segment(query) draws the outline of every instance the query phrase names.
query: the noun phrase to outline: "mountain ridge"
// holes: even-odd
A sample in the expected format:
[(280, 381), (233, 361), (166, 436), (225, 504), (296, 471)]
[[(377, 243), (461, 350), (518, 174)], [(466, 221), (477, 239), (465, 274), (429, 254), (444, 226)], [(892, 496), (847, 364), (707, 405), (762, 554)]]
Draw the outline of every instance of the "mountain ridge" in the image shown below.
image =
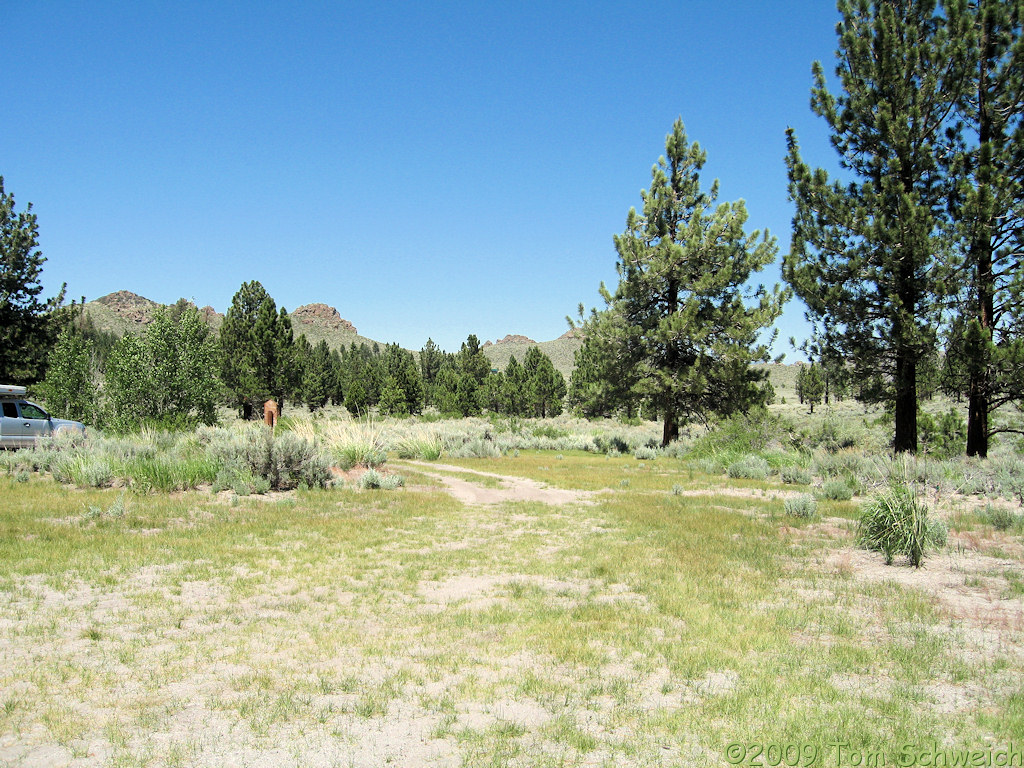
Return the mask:
[[(348, 348), (352, 343), (383, 348), (387, 344), (359, 334), (355, 325), (350, 321), (342, 317), (338, 309), (325, 303), (314, 302), (300, 306), (290, 313), (295, 336), (303, 334), (314, 347), (323, 339), (331, 349)], [(86, 303), (85, 310), (98, 328), (119, 334), (140, 333), (152, 320), (153, 311), (164, 305), (127, 290), (118, 290)], [(530, 347), (537, 346), (551, 358), (555, 367), (568, 380), (574, 367), (575, 352), (582, 344), (582, 335), (579, 329), (571, 329), (552, 341), (539, 342), (520, 334), (509, 334), (494, 342), (486, 342), (481, 349), (494, 368), (503, 369), (513, 355), (521, 362)], [(213, 331), (218, 331), (225, 316), (209, 305), (198, 309)], [(417, 355), (419, 350), (409, 350)]]

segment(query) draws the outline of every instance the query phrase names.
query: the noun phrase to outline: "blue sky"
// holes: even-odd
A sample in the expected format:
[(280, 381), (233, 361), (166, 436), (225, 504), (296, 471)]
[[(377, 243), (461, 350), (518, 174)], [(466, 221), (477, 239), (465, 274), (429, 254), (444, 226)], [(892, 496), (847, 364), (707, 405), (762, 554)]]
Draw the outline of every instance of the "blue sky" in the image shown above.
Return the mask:
[[(835, 166), (824, 123), (808, 109), (813, 59), (833, 70), (836, 12), (830, 0), (798, 0), (786, 3), (701, 1), (677, 2), (297, 3), (16, 2), (3, 5), (4, 44), (0, 47), (5, 113), (0, 126), (0, 173), (21, 210), (30, 200), (39, 219), (47, 296), (67, 281), (69, 297), (95, 298), (123, 288), (167, 304), (182, 296), (224, 312), (242, 282), (257, 279), (287, 309), (317, 301), (333, 305), (365, 335), (418, 350), (429, 337), (451, 350), (473, 332), (483, 340), (518, 332), (543, 341), (560, 336), (578, 304), (598, 305), (598, 284), (615, 282), (613, 235), (621, 232), (677, 115), (708, 153), (704, 182), (721, 179), (721, 200), (746, 199), (750, 229), (769, 228), (787, 250), (792, 209), (786, 198), (784, 130), (795, 127), (808, 162)], [(789, 304), (775, 349), (794, 359), (787, 338), (806, 334), (801, 305)], [(777, 265), (763, 274), (769, 285), (779, 279)]]

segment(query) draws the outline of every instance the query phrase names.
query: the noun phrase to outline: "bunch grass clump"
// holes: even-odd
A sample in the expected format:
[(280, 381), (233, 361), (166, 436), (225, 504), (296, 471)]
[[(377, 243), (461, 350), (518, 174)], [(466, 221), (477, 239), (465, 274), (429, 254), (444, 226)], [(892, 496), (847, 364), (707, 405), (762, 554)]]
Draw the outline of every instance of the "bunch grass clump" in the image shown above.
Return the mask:
[(886, 564), (892, 564), (896, 555), (906, 555), (915, 569), (920, 567), (930, 546), (943, 546), (946, 538), (945, 526), (929, 520), (927, 506), (920, 501), (912, 485), (895, 478), (886, 490), (868, 501), (863, 508), (859, 523), (858, 543), (867, 549), (884, 553)]
[(150, 457), (136, 457), (121, 462), (116, 471), (118, 476), (128, 480), (137, 490), (170, 492), (196, 488), (202, 485), (212, 484), (217, 476), (219, 465), (215, 459), (205, 454), (191, 455), (181, 455), (174, 452)]
[(81, 488), (99, 488), (111, 486), (115, 477), (110, 463), (105, 456), (88, 453), (67, 453), (59, 456), (51, 465), (51, 471), (55, 480), (61, 483), (73, 484)]
[(386, 437), (383, 426), (372, 420), (328, 421), (315, 428), (309, 423), (295, 425), (292, 430), (292, 434), (302, 437), (309, 442), (316, 441), (326, 450), (342, 469), (348, 470), (356, 466), (377, 467), (387, 462)]
[(435, 427), (423, 424), (417, 424), (397, 437), (393, 444), (400, 458), (407, 459), (421, 459), (431, 461), (439, 459), (443, 451), (443, 441), (440, 433)]

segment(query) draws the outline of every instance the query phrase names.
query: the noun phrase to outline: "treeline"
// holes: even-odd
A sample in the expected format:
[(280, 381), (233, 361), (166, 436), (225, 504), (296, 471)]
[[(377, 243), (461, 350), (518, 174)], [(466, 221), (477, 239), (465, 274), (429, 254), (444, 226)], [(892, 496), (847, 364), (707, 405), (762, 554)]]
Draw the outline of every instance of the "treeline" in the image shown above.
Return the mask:
[(431, 407), (444, 416), (471, 416), (487, 412), (531, 418), (561, 414), (567, 385), (548, 356), (536, 347), (529, 349), (521, 363), (512, 356), (504, 371), (493, 370), (475, 335), (470, 335), (456, 354), (443, 351), (430, 339), (417, 356), (395, 344), (353, 345), (332, 350), (324, 340), (312, 345), (304, 335), (295, 336), (291, 319), (259, 282), (246, 282), (235, 295), (218, 334), (212, 330), (192, 304), (182, 299), (172, 306), (159, 308), (141, 334), (120, 337), (97, 328), (80, 305), (62, 313), (59, 332), (42, 387), (49, 408), (58, 416), (87, 420), (122, 432), (151, 424), (173, 428), (214, 423), (218, 404), (234, 406), (242, 418), (259, 418), (264, 401), (274, 398), (281, 406), (305, 404), (313, 412), (330, 404), (344, 406), (351, 414), (416, 415)]

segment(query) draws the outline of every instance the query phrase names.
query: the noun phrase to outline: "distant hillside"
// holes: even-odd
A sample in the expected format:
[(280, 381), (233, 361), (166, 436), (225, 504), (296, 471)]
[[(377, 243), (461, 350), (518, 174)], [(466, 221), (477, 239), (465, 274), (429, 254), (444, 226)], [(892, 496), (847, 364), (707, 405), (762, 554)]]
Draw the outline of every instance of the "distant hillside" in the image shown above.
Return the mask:
[(372, 348), (375, 343), (383, 350), (385, 343), (379, 342), (359, 334), (355, 326), (347, 320), (341, 317), (337, 309), (321, 303), (299, 306), (291, 314), (294, 336), (305, 335), (308, 341), (314, 346), (325, 340), (331, 349), (347, 348), (353, 343), (359, 345), (364, 343)]
[(513, 354), (521, 364), (530, 347), (535, 346), (550, 357), (556, 369), (560, 371), (568, 383), (575, 363), (574, 353), (582, 346), (583, 341), (578, 331), (570, 330), (557, 339), (539, 343), (521, 335), (510, 335), (494, 343), (487, 343), (483, 348), (483, 352), (492, 363), (492, 367), (503, 371)]
[[(290, 313), (295, 335), (304, 334), (313, 346), (325, 339), (331, 349), (346, 348), (353, 343), (384, 348), (385, 344), (359, 334), (354, 324), (341, 316), (336, 308), (321, 303), (302, 305)], [(495, 342), (485, 342), (483, 352), (495, 369), (504, 370), (513, 354), (521, 363), (530, 347), (536, 346), (551, 358), (554, 365), (569, 382), (574, 366), (574, 353), (582, 346), (583, 340), (579, 330), (573, 329), (554, 340), (539, 343), (523, 335), (510, 334)], [(138, 333), (151, 322), (154, 310), (162, 305), (123, 289), (85, 304), (85, 310), (98, 328), (122, 335), (126, 333)], [(776, 403), (784, 397), (791, 402), (795, 397), (795, 382), (799, 364), (772, 364), (767, 366), (776, 394)], [(213, 330), (219, 331), (224, 315), (207, 306), (199, 309)]]

